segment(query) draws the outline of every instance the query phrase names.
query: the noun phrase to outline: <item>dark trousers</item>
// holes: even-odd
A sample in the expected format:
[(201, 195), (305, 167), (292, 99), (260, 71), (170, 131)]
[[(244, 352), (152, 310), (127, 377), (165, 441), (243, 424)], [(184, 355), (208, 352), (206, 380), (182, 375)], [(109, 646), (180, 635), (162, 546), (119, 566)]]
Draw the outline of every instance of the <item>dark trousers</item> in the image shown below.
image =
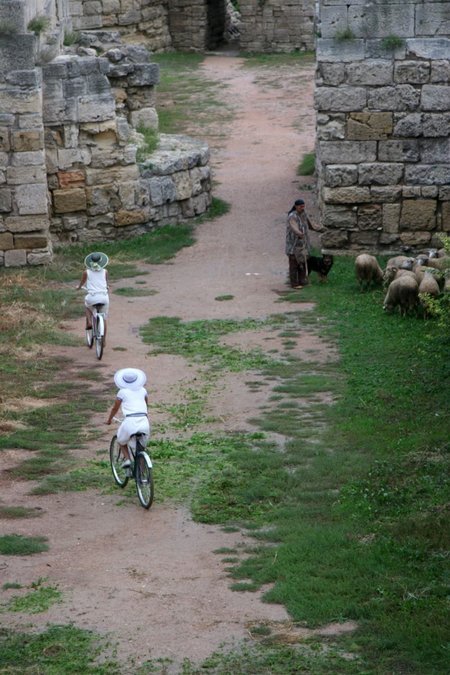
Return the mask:
[(302, 264), (297, 261), (295, 255), (288, 255), (289, 263), (289, 279), (291, 287), (307, 285), (308, 281), (306, 264)]

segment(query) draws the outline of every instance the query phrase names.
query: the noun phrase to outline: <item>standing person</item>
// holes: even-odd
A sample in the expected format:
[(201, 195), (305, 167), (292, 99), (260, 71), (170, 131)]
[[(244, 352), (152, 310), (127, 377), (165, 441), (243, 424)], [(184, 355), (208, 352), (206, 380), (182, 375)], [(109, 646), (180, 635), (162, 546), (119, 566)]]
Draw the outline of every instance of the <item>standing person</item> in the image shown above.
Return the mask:
[(112, 422), (113, 418), (120, 408), (124, 418), (117, 431), (117, 440), (121, 447), (121, 452), (125, 459), (121, 468), (128, 468), (132, 465), (127, 444), (132, 435), (138, 433), (145, 433), (145, 444), (150, 436), (150, 426), (148, 418), (148, 395), (144, 386), (147, 380), (146, 375), (142, 370), (134, 368), (125, 368), (115, 372), (114, 381), (119, 390), (107, 420), (109, 426)]
[(312, 224), (305, 210), (305, 203), (303, 199), (297, 199), (288, 214), (286, 232), (286, 248), (285, 250), (289, 260), (289, 280), (292, 288), (299, 289), (308, 284), (308, 277), (307, 258), (311, 249), (309, 234), (309, 228), (315, 229)]
[[(92, 328), (93, 305), (99, 304), (103, 304), (103, 312), (106, 318), (108, 314), (109, 305), (108, 284), (108, 274), (105, 268), (109, 261), (108, 256), (100, 252), (94, 252), (87, 255), (84, 262), (86, 267), (83, 273), (77, 289), (85, 288), (88, 294), (85, 296), (86, 328), (88, 329)], [(106, 320), (105, 322), (104, 345), (106, 341)]]

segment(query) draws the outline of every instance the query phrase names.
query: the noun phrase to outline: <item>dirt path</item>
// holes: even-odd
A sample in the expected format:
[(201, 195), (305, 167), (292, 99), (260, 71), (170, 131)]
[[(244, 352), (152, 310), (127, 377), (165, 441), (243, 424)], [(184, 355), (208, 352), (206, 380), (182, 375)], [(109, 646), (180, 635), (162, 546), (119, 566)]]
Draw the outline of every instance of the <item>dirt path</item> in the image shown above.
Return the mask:
[[(81, 346), (66, 353), (82, 368), (100, 368), (110, 383), (117, 367), (136, 366), (147, 371), (152, 404), (173, 402), (196, 375), (181, 358), (164, 355), (150, 356), (137, 331), (152, 316), (163, 315), (191, 319), (262, 317), (293, 308), (278, 301), (285, 287), (287, 263), (284, 253), (284, 220), (286, 211), (300, 194), (295, 170), (303, 154), (314, 150), (314, 121), (312, 109), (313, 65), (298, 73), (286, 71), (284, 81), (277, 82), (276, 74), (255, 83), (257, 71), (241, 70), (242, 61), (235, 57), (207, 56), (203, 69), (208, 78), (227, 83), (226, 96), (238, 110), (223, 148), (213, 150), (212, 162), (218, 184), (215, 194), (233, 205), (229, 213), (218, 220), (198, 226), (196, 245), (181, 251), (171, 265), (147, 266), (148, 276), (138, 278), (157, 293), (149, 297), (128, 298), (112, 294), (109, 341), (102, 363), (96, 363), (93, 354)], [(149, 658), (202, 660), (224, 642), (246, 638), (248, 623), (289, 620), (283, 607), (261, 603), (259, 595), (231, 592), (224, 562), (213, 550), (243, 542), (241, 535), (225, 533), (219, 528), (193, 523), (186, 510), (155, 503), (149, 513), (138, 507), (136, 500), (118, 508), (117, 497), (89, 492), (26, 498), (26, 504), (44, 509), (43, 517), (21, 521), (4, 521), (4, 532), (45, 535), (50, 541), (50, 553), (21, 558), (0, 557), (1, 571), (5, 581), (29, 583), (45, 576), (63, 592), (63, 602), (32, 618), (35, 626), (67, 622), (105, 634), (119, 642), (118, 656), (122, 659), (137, 658), (130, 671)], [(210, 410), (221, 413), (216, 426), (236, 429), (249, 428), (248, 421), (267, 400), (270, 391), (252, 393), (237, 376), (227, 376), (211, 397)], [(30, 485), (18, 482), (3, 484), (3, 501), (27, 492)], [(10, 614), (7, 619), (13, 624), (29, 623), (28, 615)], [(153, 410), (152, 417), (156, 435), (164, 413)], [(95, 450), (106, 446), (112, 430), (105, 427), (104, 439), (95, 443)], [(13, 452), (2, 457), (3, 467), (17, 459)], [(81, 320), (68, 327), (78, 335), (83, 331)], [(234, 296), (233, 300), (218, 303), (214, 298), (225, 294)], [(306, 335), (299, 348), (311, 348)], [(312, 214), (311, 192), (304, 193)], [(104, 416), (93, 419), (103, 425)], [(116, 391), (111, 383), (111, 402)], [(135, 284), (133, 280), (115, 286)]]

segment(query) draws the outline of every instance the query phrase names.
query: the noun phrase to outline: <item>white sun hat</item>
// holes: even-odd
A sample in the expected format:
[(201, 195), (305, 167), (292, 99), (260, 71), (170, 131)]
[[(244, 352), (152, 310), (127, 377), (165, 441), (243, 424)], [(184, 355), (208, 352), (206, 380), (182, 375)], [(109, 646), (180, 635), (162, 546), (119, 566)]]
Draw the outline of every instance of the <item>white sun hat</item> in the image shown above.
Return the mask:
[(107, 266), (109, 261), (108, 257), (105, 253), (101, 252), (93, 252), (86, 256), (84, 263), (86, 267), (94, 271), (102, 269)]
[(134, 368), (125, 368), (117, 371), (114, 375), (114, 381), (117, 387), (120, 389), (126, 388), (135, 390), (140, 388), (144, 386), (147, 380), (146, 374), (142, 370)]

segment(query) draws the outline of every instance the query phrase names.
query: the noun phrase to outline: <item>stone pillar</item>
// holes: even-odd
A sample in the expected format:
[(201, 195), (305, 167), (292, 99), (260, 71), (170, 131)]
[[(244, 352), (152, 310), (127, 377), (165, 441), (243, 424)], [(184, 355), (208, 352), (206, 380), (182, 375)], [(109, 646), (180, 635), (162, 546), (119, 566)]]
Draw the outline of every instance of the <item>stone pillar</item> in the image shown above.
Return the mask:
[(239, 7), (241, 16), (240, 33), (240, 48), (246, 52), (274, 52), (287, 53), (297, 51), (313, 50), (315, 46), (315, 0), (240, 0)]
[(316, 103), (317, 113), (317, 141), (316, 152), (321, 220), (327, 231), (322, 237), (323, 248), (332, 251), (368, 250), (389, 253), (441, 244), (437, 234), (450, 231), (450, 61), (450, 6), (448, 2), (423, 2), (408, 0), (362, 4), (357, 0), (322, 0), (320, 8), (320, 37), (317, 47)]
[(5, 32), (0, 33), (0, 265), (17, 266), (47, 262), (51, 257), (51, 243), (49, 237), (49, 208), (47, 188), (42, 109), (42, 81), (40, 69), (35, 67), (38, 45), (38, 40), (34, 34), (26, 32), (26, 25), (29, 20), (24, 3), (9, 0), (1, 6), (0, 17)]

